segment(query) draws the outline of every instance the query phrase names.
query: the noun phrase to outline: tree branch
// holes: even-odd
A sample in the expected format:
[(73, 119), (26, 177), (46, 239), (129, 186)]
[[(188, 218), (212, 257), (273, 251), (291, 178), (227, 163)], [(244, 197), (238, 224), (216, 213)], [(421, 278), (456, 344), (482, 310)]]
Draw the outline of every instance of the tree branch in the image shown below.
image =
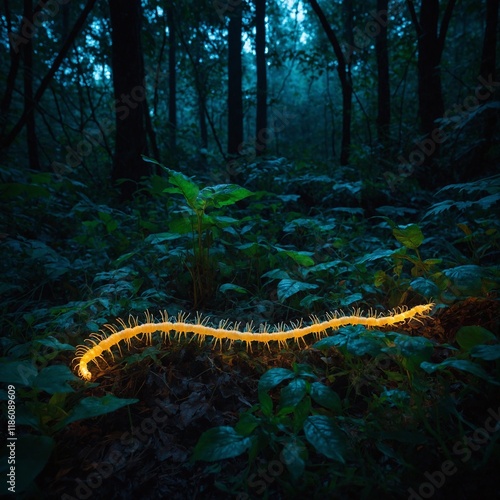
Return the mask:
[(14, 126), (1, 145), (2, 148), (8, 148), (12, 143), (25, 125), (30, 114), (34, 112), (34, 108), (38, 103), (43, 95), (54, 75), (59, 68), (69, 49), (74, 42), (85, 22), (96, 1), (97, 0), (88, 0), (87, 4), (83, 10), (63, 45), (59, 53), (54, 60), (51, 67), (41, 82), (39, 87), (34, 95), (32, 108), (24, 112), (19, 120)]

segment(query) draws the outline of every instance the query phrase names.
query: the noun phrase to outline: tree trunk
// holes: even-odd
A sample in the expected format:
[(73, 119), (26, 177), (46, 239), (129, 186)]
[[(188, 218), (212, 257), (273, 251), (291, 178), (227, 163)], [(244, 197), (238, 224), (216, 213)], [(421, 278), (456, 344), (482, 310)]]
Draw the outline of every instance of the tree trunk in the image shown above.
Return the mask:
[(266, 48), (266, 27), (265, 23), (266, 7), (266, 0), (255, 0), (256, 8), (256, 58), (257, 80), (257, 96), (256, 119), (256, 150), (257, 155), (261, 155), (266, 151), (268, 143), (269, 137), (267, 129), (267, 69), (265, 52)]
[[(497, 81), (496, 76), (496, 51), (497, 39), (498, 13), (500, 5), (500, 0), (487, 0), (486, 11), (486, 23), (484, 35), (481, 61), (480, 68), (480, 74), (484, 81)], [(487, 158), (490, 151), (494, 144), (498, 118), (498, 113), (494, 110), (487, 110), (483, 126), (483, 135), (484, 141), (478, 152), (478, 159), (474, 162), (475, 168), (475, 175), (486, 174), (491, 162)], [(489, 99), (493, 94), (491, 92)]]
[(377, 12), (380, 17), (385, 16), (385, 22), (379, 24), (380, 28), (380, 32), (375, 39), (375, 44), (378, 75), (378, 103), (377, 128), (378, 140), (383, 145), (388, 145), (390, 142), (390, 120), (391, 114), (390, 101), (389, 65), (387, 32), (388, 12), (388, 0), (377, 0)]
[(112, 180), (126, 179), (120, 185), (122, 201), (130, 199), (136, 190), (141, 177), (149, 175), (151, 171), (149, 164), (143, 161), (141, 155), (145, 153), (146, 147), (146, 136), (144, 124), (144, 103), (145, 99), (144, 72), (141, 41), (141, 24), (142, 12), (140, 0), (131, 0), (124, 2), (117, 0), (109, 0), (111, 27), (112, 51), (112, 67), (115, 103), (116, 131), (116, 140), (112, 174)]
[(228, 31), (228, 143), (227, 150), (229, 155), (237, 155), (239, 152), (239, 147), (243, 140), (243, 110), (242, 87), (242, 14), (241, 5), (238, 5), (230, 15)]
[[(16, 80), (18, 70), (20, 65), (21, 49), (24, 43), (30, 38), (25, 36), (29, 34), (27, 24), (23, 17), (17, 35), (12, 31), (12, 23), (9, 4), (8, 0), (4, 0), (5, 18), (9, 41), (10, 65), (6, 83), (5, 92), (0, 105), (0, 136), (2, 136), (6, 126)], [(40, 0), (33, 10), (33, 16), (43, 9), (48, 0)]]
[(169, 67), (169, 119), (170, 139), (169, 144), (172, 153), (175, 157), (177, 130), (177, 116), (176, 75), (176, 38), (175, 27), (174, 10), (173, 5), (169, 2), (167, 9), (167, 18), (169, 49), (168, 65)]
[(480, 73), (483, 78), (487, 80), (491, 74), (491, 78), (495, 79), (496, 67), (496, 46), (497, 42), (496, 35), (498, 23), (498, 13), (500, 5), (500, 0), (487, 0), (486, 7), (486, 24), (483, 43)]
[(420, 15), (420, 20), (421, 34), (418, 40), (418, 84), (419, 110), (421, 130), (423, 134), (430, 134), (435, 126), (434, 124), (435, 120), (442, 117), (444, 113), (444, 105), (441, 82), (440, 65), (441, 60), (438, 41), (439, 0), (422, 0)]
[(208, 132), (206, 120), (206, 100), (205, 89), (201, 87), (201, 82), (198, 89), (198, 108), (200, 129), (201, 147), (205, 149), (208, 148)]
[(441, 183), (439, 176), (445, 174), (436, 170), (434, 160), (439, 153), (441, 141), (434, 140), (435, 135), (440, 133), (434, 122), (444, 115), (444, 103), (442, 91), (440, 67), (447, 31), (456, 0), (448, 0), (438, 33), (439, 19), (439, 0), (422, 0), (419, 19), (418, 21), (414, 5), (412, 0), (407, 0), (411, 18), (416, 30), (418, 54), (417, 60), (418, 76), (418, 93), (420, 129), (425, 139), (419, 144), (425, 144), (425, 149), (418, 153), (424, 157), (418, 162), (419, 169), (416, 173), (416, 177), (422, 186), (433, 189)]
[(421, 132), (426, 135), (430, 134), (435, 128), (434, 121), (444, 115), (444, 103), (441, 82), (440, 65), (447, 31), (456, 0), (448, 0), (438, 34), (439, 16), (439, 0), (422, 0), (419, 19), (417, 20), (413, 1), (407, 0), (408, 8), (417, 33), (418, 58), (417, 62), (418, 72), (418, 91), (420, 124)]
[[(60, 51), (53, 61), (49, 70), (42, 80), (33, 98), (33, 106), (37, 105), (48, 87), (54, 75), (59, 68), (69, 49), (73, 44), (94, 5), (97, 0), (88, 0), (88, 1), (76, 22), (68, 37), (64, 42)], [(6, 149), (13, 142), (26, 123), (30, 113), (35, 110), (32, 109), (27, 111), (25, 110), (18, 121), (11, 130), (8, 135), (0, 146)], [(25, 44), (29, 41), (19, 36), (16, 40), (19, 44)], [(42, 8), (40, 6), (42, 2), (39, 2), (38, 6), (33, 10), (34, 14)]]
[[(29, 163), (30, 168), (38, 170), (40, 169), (36, 131), (35, 115), (34, 110), (35, 103), (33, 97), (33, 75), (34, 71), (33, 62), (33, 37), (30, 37), (23, 46), (23, 54), (24, 64), (23, 69), (24, 91), (24, 109), (23, 113), (26, 117), (27, 144)], [(32, 24), (33, 20), (33, 11), (32, 0), (24, 0), (24, 19), (29, 20)]]
[(349, 164), (351, 137), (352, 103), (352, 86), (350, 69), (339, 42), (326, 17), (316, 0), (308, 0), (321, 23), (324, 30), (332, 46), (338, 61), (337, 70), (341, 84), (343, 109), (342, 118), (342, 136), (341, 143), (340, 164), (345, 165)]

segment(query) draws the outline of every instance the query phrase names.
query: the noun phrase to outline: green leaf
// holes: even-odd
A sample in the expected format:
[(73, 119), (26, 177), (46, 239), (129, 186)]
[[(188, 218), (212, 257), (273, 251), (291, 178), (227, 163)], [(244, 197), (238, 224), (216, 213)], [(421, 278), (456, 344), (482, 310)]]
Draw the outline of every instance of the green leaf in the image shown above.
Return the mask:
[(282, 279), (278, 284), (277, 291), (278, 301), (282, 302), (294, 295), (302, 291), (314, 289), (318, 288), (318, 285), (306, 283), (291, 279)]
[(310, 415), (311, 411), (311, 397), (306, 396), (294, 407), (292, 408), (293, 412), (293, 425), (292, 429), (294, 434), (297, 435), (303, 427), (306, 418)]
[(418, 277), (410, 282), (410, 285), (414, 291), (421, 294), (423, 297), (428, 298), (437, 297), (439, 294), (439, 289), (437, 285), (432, 281), (422, 277)]
[(293, 363), (293, 370), (296, 375), (303, 378), (310, 378), (315, 379), (317, 378), (311, 366), (307, 364), (303, 363)]
[(48, 392), (49, 394), (74, 392), (74, 389), (67, 383), (70, 381), (77, 381), (79, 380), (71, 371), (67, 366), (61, 365), (56, 365), (52, 366), (49, 366), (42, 369), (31, 385), (36, 388)]
[(51, 194), (49, 190), (42, 186), (32, 184), (10, 183), (2, 183), (0, 186), (0, 192), (2, 199), (6, 200), (20, 196), (28, 200), (32, 199), (47, 198), (51, 196)]
[(342, 431), (332, 419), (323, 415), (314, 415), (308, 417), (304, 424), (304, 431), (306, 438), (313, 447), (320, 453), (333, 460), (345, 463), (344, 454), (345, 456), (345, 437)]
[(288, 279), (289, 277), (288, 273), (286, 271), (279, 269), (274, 269), (272, 270), (267, 272), (262, 275), (261, 278), (278, 279), (282, 280), (283, 279)]
[(443, 270), (443, 274), (451, 280), (454, 288), (462, 294), (475, 295), (481, 291), (483, 285), (482, 281), (483, 275), (483, 270), (480, 266), (474, 265), (465, 265), (461, 266), (458, 266), (454, 268)]
[(474, 347), (492, 340), (496, 340), (496, 336), (492, 332), (480, 326), (464, 326), (459, 329), (456, 336), (456, 340), (460, 347), (466, 351), (470, 351)]
[(181, 235), (189, 233), (192, 233), (197, 223), (197, 219), (196, 215), (192, 214), (188, 215), (186, 212), (185, 214), (179, 217), (173, 218), (169, 221), (169, 228), (172, 235), (172, 233)]
[(4, 361), (8, 358), (2, 358), (2, 362), (0, 365), (0, 382), (23, 386), (31, 386), (38, 373), (38, 371), (31, 361)]
[(218, 208), (236, 203), (236, 202), (253, 195), (252, 192), (240, 186), (233, 184), (221, 184), (219, 185), (206, 187), (199, 192), (196, 202), (198, 207), (204, 209), (213, 206), (214, 208)]
[(248, 293), (248, 290), (240, 286), (236, 285), (232, 283), (224, 283), (226, 284), (222, 284), (219, 288), (220, 293), (225, 293), (229, 291), (232, 291), (243, 294)]
[(472, 357), (476, 357), (484, 360), (489, 361), (500, 359), (500, 345), (477, 345), (472, 348), (471, 353), (470, 353)]
[(171, 232), (165, 232), (161, 233), (151, 234), (146, 237), (144, 241), (147, 243), (156, 244), (160, 244), (166, 242), (164, 241), (169, 241), (177, 239), (181, 237), (182, 233), (178, 232), (173, 233)]
[(378, 249), (373, 252), (368, 254), (366, 254), (362, 257), (356, 260), (357, 265), (358, 264), (362, 264), (369, 261), (373, 261), (388, 257), (392, 257), (396, 252), (397, 254), (397, 250), (390, 250)]
[(397, 348), (398, 353), (406, 359), (404, 365), (407, 370), (412, 371), (425, 361), (429, 361), (433, 352), (433, 345), (431, 341), (422, 337), (412, 337), (405, 335), (397, 334), (394, 340), (395, 345)]
[(341, 328), (337, 334), (332, 336), (326, 337), (315, 343), (313, 347), (321, 350), (333, 347), (344, 350), (356, 356), (361, 356), (368, 354), (375, 356), (379, 354), (382, 348), (386, 345), (381, 338), (377, 338), (374, 331), (368, 330), (362, 325), (353, 325)]
[(314, 266), (314, 261), (311, 256), (315, 254), (312, 252), (303, 251), (285, 250), (278, 247), (275, 247), (278, 252), (278, 255), (285, 255), (293, 259), (296, 263), (305, 267)]
[(326, 337), (320, 340), (313, 345), (313, 348), (321, 350), (326, 350), (333, 347), (337, 347), (340, 345), (345, 343), (345, 339), (342, 339), (340, 335), (336, 334), (338, 335), (330, 336)]
[(354, 303), (363, 299), (363, 295), (360, 293), (355, 293), (340, 298), (339, 303), (340, 307), (347, 307)]
[(260, 419), (254, 415), (248, 412), (244, 412), (246, 413), (241, 414), (240, 418), (238, 422), (235, 427), (236, 432), (241, 435), (245, 436), (249, 436), (261, 423)]
[(410, 224), (402, 226), (404, 225), (397, 226), (393, 228), (393, 234), (396, 239), (402, 244), (406, 247), (410, 249), (417, 249), (422, 243), (424, 239), (424, 236), (420, 228), (417, 224)]
[(281, 407), (293, 407), (297, 405), (307, 393), (307, 389), (305, 380), (301, 378), (296, 378), (291, 380), (289, 384), (282, 389), (281, 392), (280, 403)]
[(317, 403), (324, 407), (337, 413), (342, 413), (342, 404), (340, 398), (337, 393), (327, 386), (323, 384), (318, 382), (311, 383), (310, 394), (312, 399)]
[(199, 193), (199, 188), (195, 182), (182, 173), (169, 169), (161, 165), (164, 170), (169, 173), (169, 183), (175, 187), (173, 188), (166, 188), (163, 192), (177, 193), (182, 194), (188, 204), (191, 208), (195, 209), (196, 205), (196, 200)]
[(125, 406), (136, 403), (140, 399), (124, 399), (116, 397), (111, 394), (105, 396), (100, 398), (96, 397), (87, 397), (79, 401), (68, 418), (63, 421), (58, 427), (63, 427), (75, 421), (94, 417), (113, 412)]
[(67, 351), (69, 350), (74, 351), (75, 347), (71, 345), (61, 343), (59, 340), (52, 336), (42, 339), (37, 339), (32, 342), (35, 344), (39, 344), (53, 349), (56, 351)]
[(273, 412), (273, 403), (272, 399), (267, 392), (261, 391), (258, 392), (258, 397), (261, 409), (263, 415), (270, 418)]
[(271, 389), (275, 387), (285, 380), (290, 379), (295, 377), (295, 374), (291, 370), (283, 368), (272, 368), (262, 375), (259, 381), (258, 386), (258, 391), (266, 393)]
[(284, 447), (280, 455), (282, 457), (285, 464), (292, 477), (297, 478), (301, 477), (304, 472), (305, 468), (305, 463), (304, 459), (307, 458), (307, 449), (302, 442), (297, 440), (297, 441), (288, 442)]
[(216, 427), (203, 433), (195, 447), (193, 456), (195, 460), (214, 461), (221, 460), (238, 456), (245, 452), (250, 447), (251, 443), (250, 438), (237, 433), (232, 427), (226, 426)]
[(438, 370), (441, 371), (451, 368), (470, 373), (495, 385), (500, 385), (500, 382), (491, 377), (482, 367), (468, 360), (461, 360), (453, 358), (449, 358), (438, 364), (428, 363), (430, 362), (424, 362), (421, 364), (421, 368), (428, 373), (432, 373)]

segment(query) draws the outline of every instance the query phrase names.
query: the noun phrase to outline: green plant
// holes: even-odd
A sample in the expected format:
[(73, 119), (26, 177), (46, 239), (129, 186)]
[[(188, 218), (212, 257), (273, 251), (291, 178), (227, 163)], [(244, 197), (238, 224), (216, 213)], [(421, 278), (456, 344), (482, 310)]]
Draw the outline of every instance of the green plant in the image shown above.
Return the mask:
[[(258, 390), (259, 403), (240, 415), (238, 423), (233, 427), (223, 426), (206, 431), (200, 438), (194, 450), (193, 460), (215, 461), (235, 457), (248, 451), (249, 465), (247, 472), (247, 485), (251, 486), (253, 475), (250, 474), (252, 467), (257, 465), (257, 458), (260, 454), (281, 456), (284, 468), (289, 472), (288, 481), (293, 484), (298, 483), (305, 472), (306, 464), (312, 452), (318, 453), (332, 460), (344, 463), (348, 452), (348, 437), (338, 424), (337, 418), (342, 412), (342, 405), (338, 394), (329, 387), (318, 381), (310, 366), (302, 364), (294, 364), (292, 370), (281, 368), (274, 368), (266, 372), (259, 381)], [(276, 408), (270, 393), (275, 390), (282, 384)]]
[(170, 233), (152, 234), (150, 238), (169, 240), (187, 234), (191, 234), (191, 247), (185, 262), (192, 279), (194, 307), (198, 307), (214, 295), (216, 288), (216, 262), (212, 258), (210, 252), (218, 237), (221, 229), (236, 225), (238, 221), (234, 218), (223, 215), (217, 210), (233, 204), (252, 195), (250, 191), (240, 186), (233, 184), (221, 184), (201, 188), (193, 181), (182, 173), (167, 168), (152, 159), (147, 160), (159, 165), (168, 175), (168, 180), (172, 187), (165, 188), (162, 192), (172, 194), (181, 194), (186, 204), (181, 207), (169, 222)]
[[(110, 394), (102, 397), (84, 396), (82, 390), (76, 391), (71, 384), (80, 382), (66, 365), (49, 364), (62, 351), (75, 350), (73, 346), (61, 343), (52, 337), (35, 339), (25, 344), (12, 345), (8, 351), (9, 358), (0, 358), (0, 381), (9, 389), (9, 399), (14, 401), (15, 417), (13, 426), (9, 430), (10, 437), (15, 437), (16, 485), (15, 490), (18, 494), (29, 491), (33, 494), (39, 495), (33, 482), (49, 461), (52, 454), (56, 447), (56, 436), (72, 422), (99, 416), (115, 411), (127, 405), (136, 403), (139, 399), (123, 399)], [(7, 450), (3, 449), (1, 454), (0, 471), (4, 477), (8, 470)], [(2, 390), (0, 396), (2, 403), (2, 412), (7, 416), (8, 391)], [(37, 363), (30, 359), (25, 359), (27, 351), (32, 351)], [(38, 352), (42, 346), (50, 352), (44, 357)], [(4, 482), (2, 490), (6, 487)]]

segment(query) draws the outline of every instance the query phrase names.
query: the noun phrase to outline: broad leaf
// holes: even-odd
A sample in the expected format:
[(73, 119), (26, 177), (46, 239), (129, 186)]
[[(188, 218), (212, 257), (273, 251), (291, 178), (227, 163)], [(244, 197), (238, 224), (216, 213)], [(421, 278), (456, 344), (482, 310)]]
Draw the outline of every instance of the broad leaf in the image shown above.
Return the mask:
[(500, 345), (477, 345), (471, 349), (470, 356), (475, 357), (488, 361), (500, 359)]
[(456, 340), (460, 347), (466, 351), (470, 351), (474, 347), (492, 340), (496, 340), (496, 336), (492, 332), (480, 326), (464, 326), (459, 329), (456, 336)]
[(36, 366), (30, 361), (4, 361), (8, 358), (2, 358), (2, 362), (0, 365), (0, 382), (23, 386), (31, 386), (38, 373)]
[(75, 347), (71, 345), (61, 343), (59, 340), (52, 336), (42, 339), (38, 339), (33, 341), (34, 344), (39, 344), (53, 349), (57, 351), (62, 351), (69, 350), (74, 351)]
[(324, 407), (337, 413), (341, 413), (342, 409), (342, 404), (340, 398), (337, 393), (327, 386), (318, 382), (311, 383), (310, 394), (312, 399), (317, 403)]
[(167, 168), (162, 166), (169, 174), (169, 183), (176, 187), (164, 189), (164, 192), (179, 193), (183, 195), (186, 201), (191, 208), (195, 209), (196, 207), (195, 203), (199, 192), (199, 188), (196, 183), (195, 183), (184, 174)]
[(336, 460), (345, 464), (344, 454), (345, 456), (345, 437), (342, 431), (332, 419), (323, 415), (314, 415), (308, 417), (304, 424), (304, 431), (306, 438), (309, 442), (320, 453), (331, 459)]
[(421, 368), (428, 373), (434, 373), (436, 370), (441, 371), (451, 368), (470, 373), (495, 385), (500, 385), (500, 382), (491, 377), (482, 367), (468, 360), (462, 360), (450, 358), (438, 364), (426, 362), (421, 363)]
[(294, 378), (295, 374), (291, 370), (283, 368), (272, 368), (262, 375), (259, 381), (258, 386), (258, 392), (267, 392), (278, 385), (283, 381), (289, 379)]
[(301, 378), (296, 378), (292, 380), (291, 379), (290, 383), (281, 390), (281, 394), (280, 403), (281, 407), (293, 407), (297, 405), (307, 393), (307, 389), (305, 380)]
[(223, 426), (211, 429), (203, 433), (195, 447), (193, 456), (195, 460), (214, 461), (221, 460), (238, 456), (248, 450), (251, 444), (251, 439), (236, 432), (236, 430), (228, 426)]
[(454, 288), (463, 294), (475, 295), (481, 291), (482, 287), (483, 269), (476, 265), (464, 265), (453, 268), (444, 270), (443, 274), (451, 280)]
[(428, 279), (422, 277), (418, 277), (410, 282), (412, 289), (419, 293), (424, 297), (429, 299), (433, 297), (437, 297), (439, 294), (439, 289), (435, 283)]
[(252, 192), (240, 186), (233, 184), (221, 184), (219, 185), (206, 187), (199, 192), (196, 202), (197, 207), (204, 209), (210, 207), (218, 208), (236, 203), (236, 202), (253, 195)]
[(125, 399), (119, 398), (111, 394), (105, 396), (100, 398), (96, 397), (87, 397), (81, 400), (74, 408), (68, 418), (61, 423), (60, 427), (66, 426), (68, 424), (78, 420), (90, 418), (113, 412), (125, 406), (138, 402), (138, 399)]
[(314, 266), (314, 261), (312, 258), (313, 252), (301, 251), (288, 250), (282, 249), (278, 247), (275, 247), (279, 255), (285, 255), (293, 259), (296, 263), (305, 267)]
[(42, 369), (33, 382), (32, 385), (39, 390), (43, 390), (51, 394), (59, 393), (74, 392), (74, 389), (67, 383), (71, 381), (77, 381), (79, 380), (66, 365), (54, 365), (53, 366), (49, 366)]
[(402, 226), (404, 225), (397, 226), (393, 228), (393, 234), (396, 239), (406, 247), (410, 249), (417, 249), (422, 243), (424, 239), (424, 236), (420, 228), (417, 224), (411, 224)]
[(277, 291), (278, 301), (282, 302), (294, 295), (302, 291), (316, 289), (319, 285), (306, 283), (291, 279), (282, 279), (278, 284)]

